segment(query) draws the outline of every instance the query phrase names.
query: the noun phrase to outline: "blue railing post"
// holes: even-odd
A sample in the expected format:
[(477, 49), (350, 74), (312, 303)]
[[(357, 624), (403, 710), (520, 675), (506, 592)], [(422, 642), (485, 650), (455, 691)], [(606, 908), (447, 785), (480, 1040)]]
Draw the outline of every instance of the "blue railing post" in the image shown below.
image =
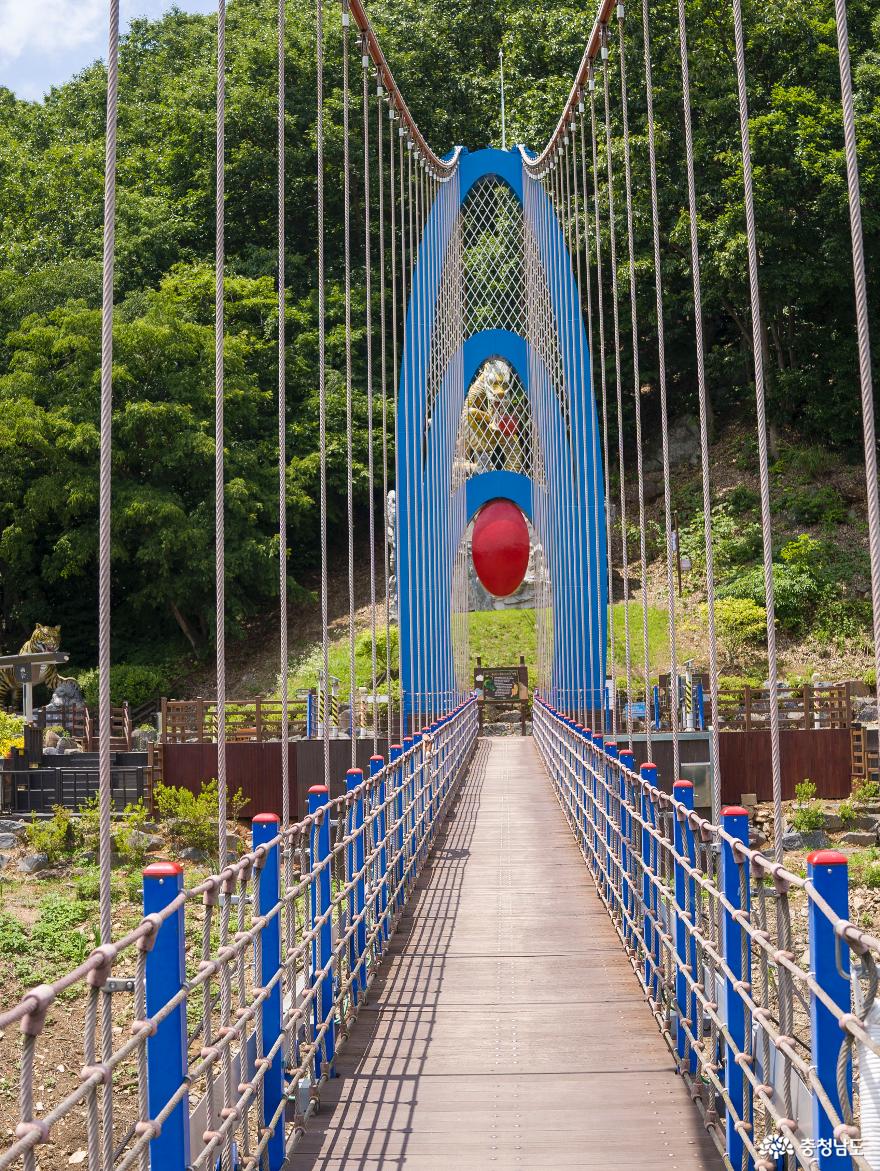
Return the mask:
[(306, 738), (310, 739), (315, 738), (316, 734), (316, 698), (313, 692), (309, 691), (306, 698)]
[[(158, 1025), (155, 1035), (147, 1038), (147, 1056), (150, 1117), (155, 1118), (188, 1077), (186, 1003), (181, 1003)], [(151, 950), (147, 953), (145, 977), (147, 1018), (153, 1016), (171, 999), (179, 993), (185, 982), (184, 908), (182, 904), (157, 930)], [(184, 1171), (190, 1162), (189, 1103), (186, 1095), (162, 1125), (161, 1133), (150, 1142), (150, 1164), (152, 1171)], [(145, 916), (162, 912), (183, 891), (183, 871), (177, 863), (156, 861), (143, 870), (143, 906)]]
[[(359, 993), (366, 989), (365, 953), (366, 949), (365, 891), (365, 876), (362, 872), (365, 864), (364, 831), (364, 799), (362, 791), (347, 807), (346, 835), (354, 839), (347, 845), (347, 867), (349, 880), (353, 885), (348, 897), (349, 926), (356, 924), (348, 942), (349, 970), (353, 977), (351, 992), (353, 1003), (358, 1004)], [(363, 771), (357, 767), (346, 772), (346, 793), (353, 793), (363, 785)]]
[[(279, 846), (277, 841), (267, 851), (259, 873), (257, 914), (262, 917), (279, 908), (262, 929), (259, 951), (255, 948), (255, 958), (259, 954), (260, 970), (255, 973), (256, 983), (265, 988), (281, 969), (280, 893), (280, 873)], [(282, 1034), (282, 1009), (281, 982), (278, 978), (261, 1008), (263, 1055), (267, 1054)], [(264, 1126), (268, 1127), (283, 1099), (283, 1053), (279, 1047), (264, 1075)], [(254, 850), (277, 838), (279, 831), (279, 817), (272, 812), (255, 815), (252, 825), (252, 842)], [(285, 1137), (284, 1117), (281, 1113), (267, 1148), (269, 1171), (280, 1171), (285, 1161)]]
[[(652, 914), (654, 903), (654, 886), (652, 880), (652, 847), (650, 798), (644, 787), (640, 787), (640, 812), (642, 820), (641, 839), (642, 885), (642, 925), (645, 954), (644, 979), (645, 986), (649, 993), (653, 985), (654, 929)], [(651, 762), (645, 762), (640, 767), (640, 776), (645, 785), (657, 785), (657, 767)]]
[(659, 686), (655, 685), (653, 689), (653, 706), (654, 728), (659, 731), (661, 726), (660, 693)]
[[(813, 899), (808, 899), (809, 954), (811, 975), (822, 991), (844, 1015), (851, 1011), (849, 947), (836, 936), (833, 925)], [(837, 1066), (843, 1034), (834, 1013), (811, 991), (810, 1004), (812, 1062), (822, 1087), (833, 1103), (838, 1104)], [(808, 856), (808, 877), (818, 894), (843, 920), (849, 917), (847, 856), (834, 850), (816, 850)], [(835, 1150), (834, 1126), (815, 1092), (812, 1096), (812, 1137), (817, 1146), (817, 1162), (821, 1170), (844, 1171), (852, 1166), (851, 1156)], [(852, 1066), (848, 1063), (846, 1076), (848, 1101), (852, 1102)]]
[(400, 760), (403, 750), (402, 745), (396, 744), (390, 748), (391, 780), (394, 797), (394, 820), (396, 824), (394, 839), (395, 864), (393, 868), (393, 879), (396, 891), (394, 900), (395, 908), (400, 909), (403, 905), (404, 843), (404, 835), (403, 814), (405, 806), (405, 784), (404, 769)]
[(378, 866), (378, 884), (376, 918), (379, 928), (377, 935), (377, 946), (381, 949), (388, 937), (387, 909), (388, 899), (388, 865), (386, 835), (387, 831), (386, 798), (386, 780), (383, 772), (384, 762), (382, 755), (372, 755), (369, 762), (370, 776), (375, 777), (382, 773), (374, 793), (377, 810), (377, 814), (374, 823), (374, 838), (379, 843)]
[(601, 873), (599, 858), (603, 858), (603, 865), (607, 864), (607, 859), (603, 854), (601, 846), (604, 841), (604, 832), (600, 812), (600, 791), (601, 787), (600, 776), (603, 767), (604, 737), (598, 733), (593, 736), (593, 774), (591, 783), (594, 826), (593, 836), (594, 840), (594, 852), (597, 862), (596, 881), (600, 883)]
[(635, 769), (635, 758), (632, 749), (621, 749), (619, 755), (621, 766), (619, 773), (620, 818), (621, 822), (621, 864), (622, 870), (621, 887), (623, 906), (623, 915), (624, 937), (631, 948), (634, 944), (633, 931), (634, 924), (633, 920), (634, 900), (632, 886), (631, 856), (632, 842), (632, 824), (630, 812), (627, 803), (629, 795), (629, 776)]
[[(314, 815), (324, 808), (324, 815), (319, 825), (312, 824), (310, 836), (311, 863), (313, 877), (310, 885), (312, 923), (322, 920), (317, 936), (312, 942), (311, 957), (311, 983), (315, 988), (313, 1007), (314, 1028), (316, 1038), (324, 1023), (328, 1022), (323, 1042), (323, 1053), (328, 1075), (333, 1077), (333, 1063), (335, 1055), (335, 1031), (333, 987), (333, 975), (329, 968), (332, 958), (332, 898), (330, 856), (330, 822), (328, 806), (329, 794), (326, 785), (311, 786), (308, 792), (308, 813)], [(315, 1056), (315, 1075), (318, 1080), (322, 1073), (322, 1043), (318, 1041)], [(326, 966), (329, 971), (321, 974)]]
[[(674, 810), (673, 815), (675, 901), (676, 905), (676, 927), (675, 934), (676, 956), (676, 999), (678, 1011), (678, 1022), (676, 1044), (680, 1064), (688, 1060), (691, 1069), (695, 1068), (695, 1056), (685, 1025), (685, 1020), (689, 1021), (692, 1033), (697, 1027), (690, 1010), (691, 1000), (688, 972), (695, 980), (696, 972), (690, 970), (691, 949), (687, 922), (689, 918), (687, 889), (688, 883), (687, 871), (681, 859), (689, 856), (687, 845), (685, 820), (680, 810)], [(673, 786), (673, 798), (682, 804), (687, 811), (694, 808), (693, 784), (689, 781), (677, 780)]]
[(604, 801), (605, 815), (606, 859), (608, 877), (607, 884), (607, 894), (611, 903), (615, 904), (617, 900), (617, 893), (613, 871), (617, 868), (617, 854), (614, 841), (614, 832), (620, 832), (614, 817), (615, 764), (618, 758), (618, 745), (612, 741), (605, 744), (606, 762), (604, 774), (605, 778), (605, 797)]
[[(725, 1084), (727, 1092), (738, 1113), (742, 1111), (745, 1077), (742, 1068), (737, 1062), (737, 1055), (745, 1051), (746, 1016), (745, 1005), (737, 986), (742, 981), (750, 981), (750, 952), (747, 947), (745, 970), (743, 966), (742, 947), (743, 928), (734, 916), (734, 910), (749, 911), (749, 891), (748, 876), (741, 882), (745, 860), (737, 857), (729, 838), (747, 845), (749, 836), (748, 813), (743, 807), (728, 807), (722, 810), (721, 823), (726, 835), (721, 844), (721, 886), (727, 905), (723, 907), (723, 929), (722, 934), (723, 954), (728, 971), (725, 980), (725, 1011), (728, 1036), (725, 1057)], [(742, 1137), (736, 1128), (736, 1119), (728, 1107), (726, 1114), (726, 1150), (732, 1165), (737, 1168), (741, 1166), (744, 1145)], [(750, 1105), (741, 1121), (751, 1124)], [(770, 1072), (765, 1071), (765, 1080)]]

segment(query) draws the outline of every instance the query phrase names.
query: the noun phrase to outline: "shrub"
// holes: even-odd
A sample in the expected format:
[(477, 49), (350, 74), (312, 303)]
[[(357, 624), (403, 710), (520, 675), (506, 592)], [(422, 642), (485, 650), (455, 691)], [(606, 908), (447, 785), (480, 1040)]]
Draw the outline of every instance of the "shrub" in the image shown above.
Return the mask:
[[(217, 847), (219, 812), (218, 781), (214, 778), (202, 785), (200, 793), (196, 794), (187, 789), (161, 784), (156, 786), (154, 797), (159, 816), (166, 823), (172, 842), (179, 847), (194, 847), (215, 856)], [(237, 819), (247, 802), (242, 791), (238, 791), (228, 799), (228, 812), (230, 819)]]
[(839, 804), (838, 813), (845, 828), (854, 823), (857, 817), (857, 813), (852, 800), (844, 800)]
[(24, 744), (23, 738), (24, 724), (24, 718), (0, 711), (0, 758), (8, 756), (13, 748), (23, 748)]
[(121, 824), (117, 825), (114, 835), (117, 850), (124, 862), (141, 866), (146, 856), (144, 824), (150, 819), (148, 810), (142, 798), (136, 802), (126, 805), (121, 818)]
[(840, 493), (830, 485), (789, 488), (782, 493), (779, 503), (797, 524), (833, 526), (843, 523), (847, 520), (847, 505)]
[(782, 546), (779, 555), (783, 562), (803, 571), (809, 573), (817, 574), (822, 567), (824, 560), (824, 551), (822, 543), (807, 534), (803, 533)]
[(824, 824), (824, 816), (816, 798), (817, 789), (815, 784), (808, 778), (795, 786), (796, 803), (790, 812), (789, 821), (793, 828), (798, 832), (805, 833), (821, 829)]
[(880, 889), (880, 851), (875, 847), (871, 847), (862, 851), (856, 851), (849, 858), (849, 876), (851, 885), (871, 889)]
[(758, 507), (760, 500), (759, 494), (751, 489), (744, 485), (737, 485), (728, 492), (725, 498), (725, 503), (735, 512), (740, 514), (752, 511)]
[[(821, 594), (820, 584), (813, 575), (797, 567), (783, 563), (775, 563), (773, 569), (774, 598), (776, 619), (782, 629), (792, 633), (800, 630), (813, 610)], [(718, 591), (719, 598), (737, 598), (751, 601), (762, 608), (766, 606), (763, 569), (758, 567), (721, 586)]]
[[(716, 598), (715, 609), (715, 621), (717, 634), (721, 641), (730, 664), (734, 665), (738, 663), (748, 648), (760, 643), (766, 633), (766, 611), (750, 599), (730, 598)], [(707, 614), (707, 606), (703, 604), (700, 611), (705, 622)]]
[[(154, 699), (161, 693), (165, 682), (165, 672), (157, 667), (119, 663), (111, 667), (110, 676), (111, 701), (116, 704), (127, 702), (133, 707), (137, 707)], [(92, 668), (80, 673), (77, 680), (87, 704), (92, 706), (98, 703), (98, 668)]]
[(73, 887), (77, 899), (84, 902), (92, 902), (98, 900), (100, 892), (100, 869), (96, 866), (90, 866), (73, 877)]
[(35, 815), (26, 828), (27, 843), (35, 853), (44, 853), (51, 862), (57, 862), (63, 857), (73, 853), (77, 843), (77, 832), (71, 812), (63, 806), (54, 806), (52, 817), (47, 819), (37, 819)]
[(871, 802), (880, 799), (880, 784), (876, 781), (864, 779), (859, 781), (853, 785), (852, 792), (852, 798), (855, 803), (859, 804)]

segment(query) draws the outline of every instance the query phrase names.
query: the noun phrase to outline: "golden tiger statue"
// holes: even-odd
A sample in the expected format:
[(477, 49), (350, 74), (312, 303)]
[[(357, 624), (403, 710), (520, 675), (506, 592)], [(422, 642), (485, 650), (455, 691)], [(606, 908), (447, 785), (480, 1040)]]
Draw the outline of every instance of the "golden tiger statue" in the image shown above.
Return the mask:
[[(22, 646), (19, 653), (24, 654), (59, 650), (61, 627), (37, 624), (30, 638)], [(0, 704), (8, 705), (16, 701), (21, 692), (21, 685), (15, 681), (12, 668), (0, 669)], [(52, 690), (58, 685), (60, 678), (56, 664), (44, 664), (41, 669), (40, 681)]]

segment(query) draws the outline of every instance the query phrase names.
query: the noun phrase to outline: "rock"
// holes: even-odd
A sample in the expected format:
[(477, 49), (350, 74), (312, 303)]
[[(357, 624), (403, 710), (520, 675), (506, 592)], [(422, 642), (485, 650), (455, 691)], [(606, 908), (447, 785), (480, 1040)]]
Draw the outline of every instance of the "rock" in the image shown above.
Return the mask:
[(44, 869), (49, 865), (49, 861), (48, 856), (44, 853), (36, 853), (25, 857), (18, 863), (17, 870), (22, 873), (28, 874), (32, 874)]
[(752, 823), (749, 827), (749, 846), (759, 849), (765, 845), (769, 840), (768, 836), (757, 826)]
[(0, 854), (0, 869), (7, 867), (11, 863), (12, 859), (8, 855)]
[(844, 824), (840, 816), (835, 813), (829, 813), (823, 813), (823, 826), (826, 831), (833, 832), (839, 832), (844, 828)]
[(136, 830), (128, 835), (126, 842), (127, 847), (131, 850), (143, 850), (145, 853), (165, 849), (165, 840), (160, 836)]
[(669, 461), (672, 466), (683, 464), (698, 465), (700, 461), (700, 432), (699, 423), (696, 418), (685, 416), (676, 421), (669, 429), (668, 440)]
[(17, 836), (21, 836), (25, 833), (26, 827), (25, 822), (9, 819), (0, 819), (0, 834), (13, 834)]
[(17, 838), (15, 834), (5, 833), (0, 833), (0, 850), (5, 850), (14, 849), (17, 844)]
[(876, 844), (877, 838), (877, 833), (866, 831), (851, 831), (843, 834), (842, 840), (846, 843), (859, 846), (870, 846)]
[(194, 847), (186, 847), (179, 851), (179, 857), (183, 860), (194, 862), (204, 862), (208, 861), (209, 856), (207, 852), (201, 849)]
[(793, 830), (789, 830), (783, 835), (782, 844), (784, 850), (812, 850), (822, 848), (828, 845), (828, 836), (823, 830), (818, 830), (801, 833)]

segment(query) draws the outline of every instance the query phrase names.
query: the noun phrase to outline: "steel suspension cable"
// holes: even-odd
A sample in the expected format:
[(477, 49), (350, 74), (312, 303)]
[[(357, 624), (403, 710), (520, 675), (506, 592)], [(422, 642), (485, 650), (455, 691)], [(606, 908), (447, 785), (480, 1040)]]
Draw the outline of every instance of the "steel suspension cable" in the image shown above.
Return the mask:
[(384, 115), (383, 88), (380, 79), (377, 85), (377, 151), (379, 276), (381, 412), (382, 456), (384, 594), (385, 614), (385, 681), (387, 697), (387, 728), (388, 738), (386, 760), (390, 758), (390, 750), (393, 739), (393, 719), (394, 707), (392, 689), (390, 601), (390, 559), (388, 497), (389, 493), (387, 374), (387, 337), (384, 166)]
[[(228, 866), (226, 724), (225, 603), (225, 567), (224, 346), (225, 212), (225, 0), (218, 0), (216, 83), (215, 285), (215, 534), (217, 721), (218, 798), (218, 848), (220, 871)], [(222, 1030), (230, 1028), (232, 991), (229, 964), (220, 966), (220, 1017)], [(222, 1068), (224, 1109), (231, 1108), (233, 1099), (231, 1050), (228, 1045), (223, 1049)], [(220, 908), (220, 947), (228, 945), (232, 893), (224, 888)], [(223, 1140), (222, 1171), (232, 1171), (232, 1130), (226, 1132)]]
[[(763, 568), (766, 602), (766, 620), (770, 701), (771, 762), (773, 790), (774, 856), (780, 864), (783, 859), (782, 837), (783, 833), (777, 664), (771, 511), (768, 459), (768, 448), (757, 241), (756, 231), (743, 27), (741, 0), (733, 0), (738, 107), (740, 127), (750, 298), (758, 435), (760, 498), (763, 548)], [(720, 776), (717, 798), (713, 814), (720, 805)], [(716, 772), (718, 757), (716, 744)]]
[[(632, 680), (631, 637), (629, 615), (629, 567), (623, 430), (624, 426), (623, 413), (618, 273), (616, 235), (609, 83), (608, 30), (606, 26), (603, 36), (603, 77), (608, 205), (609, 247), (612, 293), (615, 383), (616, 391), (620, 518), (622, 552), (621, 557), (623, 581), (626, 684), (626, 734), (631, 744), (632, 732)], [(612, 698), (616, 710), (617, 700), (616, 693)], [(611, 621), (613, 625), (614, 617), (612, 609)]]
[(876, 697), (880, 711), (880, 493), (878, 477), (872, 367), (860, 188), (846, 0), (835, 0), (835, 14), (837, 31), (842, 114), (852, 250), (865, 466), (871, 573), (872, 618), (873, 624)]
[[(595, 92), (595, 76), (591, 69), (588, 81), (590, 100), (592, 179), (594, 206), (594, 222), (596, 249), (598, 324), (599, 325), (602, 414), (607, 576), (608, 588), (607, 618), (609, 633), (610, 678), (611, 688), (611, 729), (613, 736), (617, 735), (617, 696), (616, 655), (614, 617), (613, 562), (611, 539), (611, 512), (608, 407), (604, 305), (605, 296), (603, 278), (601, 238), (601, 228)], [(602, 731), (607, 733), (606, 706), (603, 693), (602, 718)]]
[(356, 698), (357, 692), (355, 646), (354, 514), (353, 491), (353, 390), (351, 252), (350, 96), (350, 17), (347, 0), (342, 2), (343, 51), (343, 150), (344, 296), (346, 437), (346, 498), (348, 574), (349, 711), (350, 751), (352, 768), (357, 764), (356, 741)]
[[(694, 310), (699, 409), (701, 461), (709, 645), (711, 706), (713, 715), (711, 727), (713, 758), (713, 817), (720, 811), (720, 774), (716, 768), (719, 757), (718, 655), (715, 614), (715, 597), (708, 432), (708, 404), (705, 370), (705, 358), (694, 156), (685, 0), (678, 0), (679, 43), (683, 101), (689, 222)], [(678, 704), (678, 679), (673, 681), (673, 702)]]
[[(117, 167), (119, 1), (110, 0), (108, 39), (102, 277), (99, 485), (98, 598), (99, 756), (99, 914), (101, 943), (109, 945), (112, 940), (111, 804), (112, 800), (111, 756), (110, 752), (111, 718), (110, 666), (111, 658), (111, 568), (113, 345), (116, 193)], [(113, 1156), (113, 1099), (110, 1085), (102, 1090), (102, 1115), (103, 1163), (109, 1166)], [(113, 1024), (111, 994), (105, 990), (101, 998), (101, 1047), (104, 1060), (112, 1051)], [(89, 1133), (90, 1163), (98, 1158), (97, 1119), (93, 1112)], [(35, 1159), (30, 1155), (26, 1161), (35, 1167)], [(93, 1101), (88, 1109), (96, 1109)]]
[[(277, 159), (278, 207), (277, 275), (278, 285), (278, 423), (279, 561), (280, 679), (281, 719), (281, 742), (282, 826), (286, 829), (290, 822), (289, 766), (288, 657), (287, 573), (288, 557), (287, 543), (286, 492), (287, 461), (286, 456), (286, 257), (285, 206), (286, 174), (285, 151), (285, 56), (286, 0), (278, 0), (278, 136)], [(288, 946), (292, 945), (292, 920), (286, 915), (286, 930)], [(288, 849), (285, 854), (288, 863), (293, 862), (291, 853)], [(292, 873), (288, 866), (288, 880)]]
[(641, 406), (641, 396), (638, 329), (636, 264), (634, 234), (631, 159), (625, 57), (625, 9), (622, 3), (618, 5), (618, 30), (619, 60), (624, 157), (628, 259), (629, 271), (636, 454), (640, 541), (640, 567), (645, 701), (645, 728), (647, 760), (652, 760), (650, 708), (650, 656), (648, 622), (646, 533)]
[(375, 535), (374, 426), (372, 308), (371, 182), (370, 165), (369, 57), (366, 51), (366, 38), (362, 36), (362, 101), (363, 123), (364, 189), (364, 215), (366, 326), (366, 367), (368, 458), (368, 517), (370, 596), (371, 666), (372, 715), (371, 720), (373, 754), (377, 752), (378, 745), (377, 648), (376, 564)]
[[(670, 695), (678, 680), (676, 612), (671, 495), (666, 359), (665, 350), (665, 322), (661, 257), (652, 67), (650, 40), (649, 0), (642, 0), (642, 12), (651, 204), (656, 307), (661, 426), (662, 462), (668, 605), (667, 618), (670, 649)], [(679, 715), (676, 690), (675, 700), (670, 703), (671, 729), (673, 752), (673, 775), (676, 779), (680, 773)], [(716, 754), (714, 767), (718, 771), (720, 763)]]
[(326, 336), (324, 149), (324, 61), (323, 0), (316, 0), (316, 64), (317, 112), (316, 135), (317, 161), (317, 244), (319, 432), (320, 559), (321, 565), (320, 581), (322, 661), (322, 689), (323, 708), (320, 712), (323, 744), (324, 784), (330, 785), (330, 754), (329, 721), (330, 717), (327, 546), (327, 525)]

